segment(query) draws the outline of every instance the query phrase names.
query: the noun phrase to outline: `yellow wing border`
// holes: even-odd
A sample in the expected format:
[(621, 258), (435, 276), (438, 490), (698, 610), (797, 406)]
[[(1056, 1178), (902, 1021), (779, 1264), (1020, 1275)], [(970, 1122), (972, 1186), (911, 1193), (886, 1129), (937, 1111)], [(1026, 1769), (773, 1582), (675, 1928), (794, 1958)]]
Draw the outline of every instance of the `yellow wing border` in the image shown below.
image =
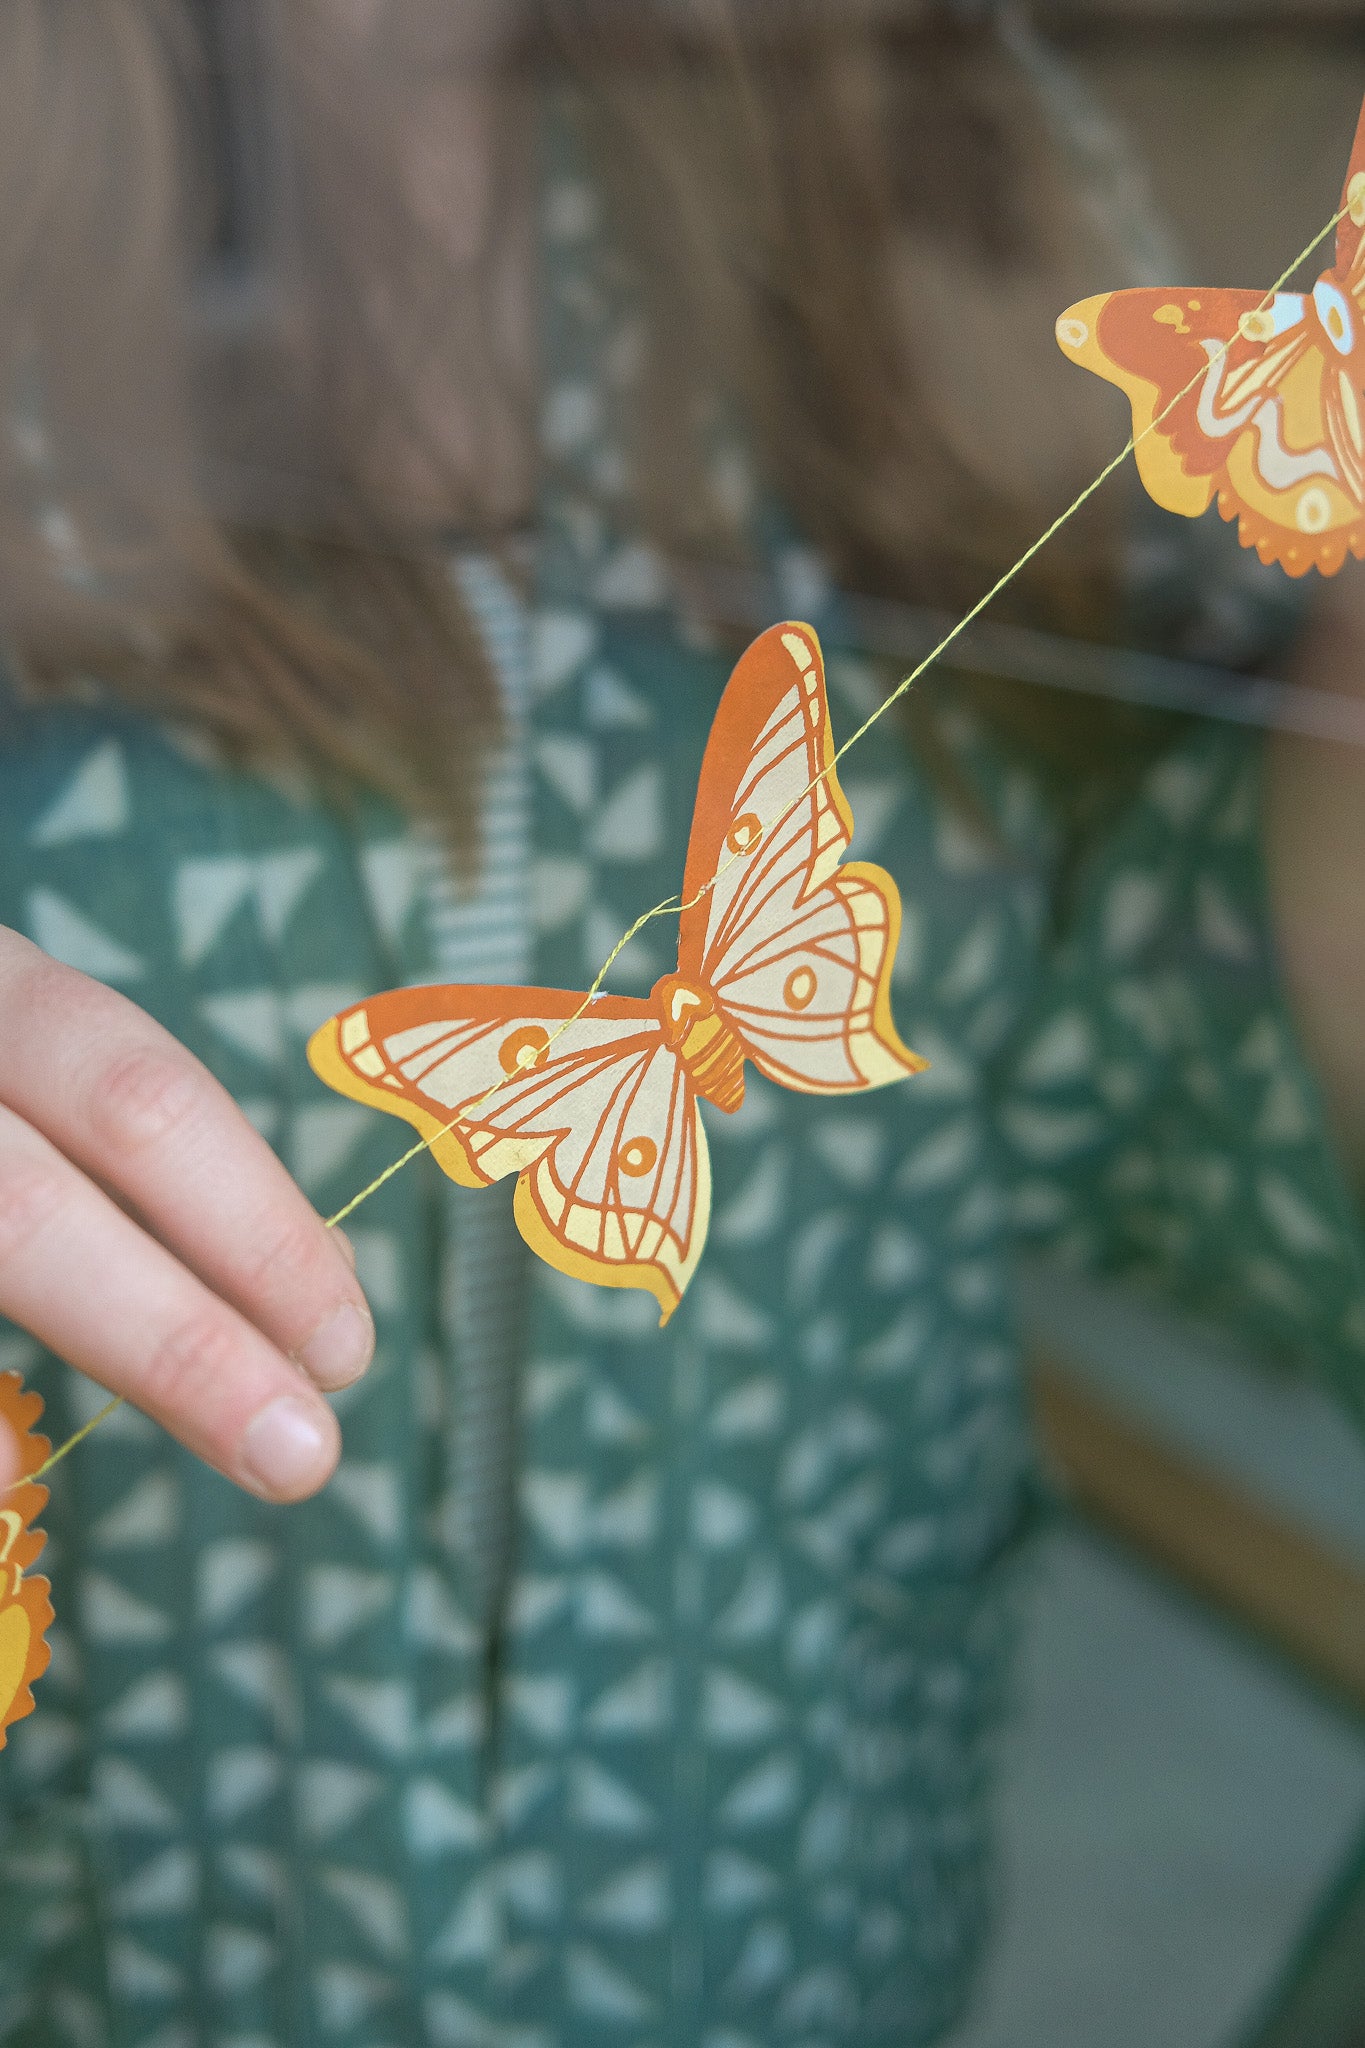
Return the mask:
[(875, 976), (872, 1031), (877, 1044), (891, 1062), (890, 1070), (877, 1074), (864, 1074), (867, 1087), (880, 1087), (927, 1070), (931, 1062), (904, 1043), (894, 1020), (891, 1001), (891, 981), (898, 949), (903, 915), (899, 888), (890, 873), (878, 865), (859, 861), (842, 862), (827, 885), (839, 890), (852, 905), (855, 899), (841, 884), (851, 880), (880, 899), (886, 911), (887, 927), (883, 956)]
[(379, 1109), (403, 1119), (417, 1131), (440, 1168), (459, 1185), (480, 1190), (493, 1184), (479, 1169), (453, 1126), (459, 1119), (443, 1118), (395, 1090), (391, 1093), (354, 1072), (340, 1050), (339, 1036), (343, 1016), (353, 1013), (344, 1012), (319, 1027), (308, 1041), (307, 1056), (316, 1076), (336, 1092), (370, 1108)]
[(1057, 318), (1055, 329), (1058, 344), (1067, 358), (1118, 388), (1128, 399), (1131, 410), (1135, 460), (1142, 483), (1153, 500), (1164, 509), (1192, 519), (1203, 514), (1215, 498), (1216, 480), (1212, 474), (1189, 475), (1171, 439), (1162, 428), (1152, 429), (1162, 402), (1159, 384), (1124, 366), (1108, 353), (1098, 339), (1099, 320), (1106, 306), (1120, 294), (1108, 291), (1074, 303)]
[(602, 1259), (556, 1235), (541, 1207), (534, 1186), (535, 1175), (549, 1163), (544, 1157), (518, 1176), (514, 1196), (514, 1214), (518, 1230), (532, 1251), (561, 1273), (575, 1279), (619, 1289), (636, 1289), (653, 1294), (660, 1308), (659, 1327), (665, 1326), (678, 1306), (700, 1260), (709, 1231), (712, 1186), (709, 1152), (704, 1126), (694, 1097), (689, 1103), (695, 1134), (696, 1185), (694, 1191), (692, 1229), (678, 1285), (665, 1267), (653, 1261), (614, 1263)]

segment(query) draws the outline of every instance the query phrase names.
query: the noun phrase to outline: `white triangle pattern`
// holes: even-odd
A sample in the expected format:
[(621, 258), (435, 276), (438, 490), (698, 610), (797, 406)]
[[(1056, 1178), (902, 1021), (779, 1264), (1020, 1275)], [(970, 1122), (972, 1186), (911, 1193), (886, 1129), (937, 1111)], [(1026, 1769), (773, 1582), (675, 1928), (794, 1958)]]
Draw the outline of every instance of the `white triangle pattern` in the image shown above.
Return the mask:
[(119, 742), (111, 739), (95, 747), (82, 761), (63, 788), (28, 830), (29, 845), (46, 850), (96, 838), (110, 838), (125, 831), (130, 821), (130, 805), (124, 751)]
[(146, 963), (142, 956), (104, 929), (54, 889), (39, 886), (27, 898), (24, 921), (29, 935), (39, 947), (63, 964), (95, 979), (119, 986), (139, 982), (146, 974)]

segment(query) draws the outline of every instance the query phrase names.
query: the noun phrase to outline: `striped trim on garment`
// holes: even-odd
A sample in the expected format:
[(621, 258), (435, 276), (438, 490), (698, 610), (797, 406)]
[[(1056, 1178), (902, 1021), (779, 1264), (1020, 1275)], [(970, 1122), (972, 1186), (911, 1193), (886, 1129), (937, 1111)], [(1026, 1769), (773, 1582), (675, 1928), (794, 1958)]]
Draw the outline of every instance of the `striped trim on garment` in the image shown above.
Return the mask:
[[(470, 1612), (490, 1636), (496, 1633), (512, 1566), (517, 1440), (517, 1366), (523, 1339), (525, 1250), (514, 1225), (510, 1180), (484, 1192), (449, 1186), (450, 1228), (441, 1304), (446, 1353), (453, 1375), (453, 1422), (447, 1454), (443, 1536), (464, 1580)], [(446, 982), (524, 983), (529, 969), (529, 780), (525, 741), (529, 680), (527, 608), (503, 569), (486, 555), (464, 554), (453, 565), (458, 587), (487, 647), (501, 692), (505, 734), (488, 760), (482, 794), (478, 864), (472, 879), (456, 881), (440, 848), (429, 840), (424, 879), (427, 914), (438, 974)]]

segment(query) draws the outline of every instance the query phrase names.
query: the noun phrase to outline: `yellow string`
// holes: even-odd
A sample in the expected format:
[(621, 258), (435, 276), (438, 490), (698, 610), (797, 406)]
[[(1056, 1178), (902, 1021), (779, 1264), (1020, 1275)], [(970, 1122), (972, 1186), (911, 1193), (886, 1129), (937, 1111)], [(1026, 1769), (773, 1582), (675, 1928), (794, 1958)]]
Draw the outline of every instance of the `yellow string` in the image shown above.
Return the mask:
[[(741, 853), (732, 853), (689, 901), (673, 894), (640, 915), (611, 950), (576, 1010), (550, 1033), (544, 1051), (585, 1014), (619, 955), (650, 922), (662, 916), (683, 914), (704, 900), (735, 860), (749, 857), (769, 831), (831, 775), (838, 763), (1012, 583), (1024, 569), (1206, 376), (1232, 345), (1231, 335), (1139, 433), (1129, 436), (1124, 446), (880, 703), (782, 813), (782, 818), (767, 821)], [(483, 1106), (512, 1076), (497, 1078), (481, 1096), (464, 1106), (445, 1126), (414, 1144), (324, 1222), (329, 1230), (343, 1222), (409, 1164)], [(1328, 237), (1350, 209), (1342, 205), (1269, 287), (1256, 310), (1264, 310), (1298, 269)], [(61, 1461), (123, 1402), (118, 1396), (55, 1452), (31, 1479), (37, 1479)]]
[(115, 1396), (97, 1412), (87, 1423), (56, 1450), (32, 1473), (13, 1483), (15, 1486), (41, 1481), (43, 1477), (118, 1409), (124, 1403), (126, 1396)]
[[(765, 822), (741, 852), (731, 852), (690, 900), (672, 895), (641, 914), (609, 953), (576, 1010), (551, 1032), (543, 1051), (585, 1014), (619, 955), (650, 921), (666, 915), (681, 915), (703, 901), (734, 861), (751, 856), (766, 834), (832, 774), (838, 763), (955, 642), (1057, 534), (1228, 352), (1234, 337), (1227, 338), (1152, 420), (1126, 443), (1035, 540), (880, 703), (777, 818)], [(438, 1142), (479, 1109), (514, 1076), (496, 1078), (482, 1095), (464, 1105), (453, 1119), (404, 1153), (327, 1221), (329, 1227), (343, 1221), (409, 1163)], [(1294, 273), (1333, 231), (1349, 208), (1341, 206), (1266, 291), (1256, 311), (1264, 310)]]

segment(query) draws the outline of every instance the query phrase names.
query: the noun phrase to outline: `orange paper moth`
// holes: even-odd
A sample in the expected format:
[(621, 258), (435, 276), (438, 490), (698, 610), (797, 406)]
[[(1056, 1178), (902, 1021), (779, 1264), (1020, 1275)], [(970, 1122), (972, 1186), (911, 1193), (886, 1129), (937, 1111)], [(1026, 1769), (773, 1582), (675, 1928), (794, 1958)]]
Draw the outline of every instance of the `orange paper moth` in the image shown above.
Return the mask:
[(584, 1280), (652, 1291), (667, 1321), (701, 1258), (710, 1213), (710, 1169), (699, 1099), (732, 1113), (743, 1099), (745, 1062), (792, 1090), (838, 1096), (898, 1081), (926, 1064), (901, 1042), (892, 1019), (888, 987), (901, 918), (896, 884), (880, 867), (845, 860), (854, 821), (836, 778), (820, 644), (809, 627), (788, 623), (767, 630), (742, 656), (720, 701), (704, 757), (685, 867), (677, 969), (658, 980), (648, 1000), (536, 988), (459, 986), (394, 990), (339, 1013), (312, 1037), (308, 1054), (320, 1078), (349, 1097), (395, 1113), (416, 1127), (449, 1177), (475, 1188), (516, 1173), (515, 1215), (524, 1239), (552, 1266)]
[(47, 1579), (29, 1575), (46, 1539), (32, 1524), (48, 1500), (48, 1490), (28, 1477), (44, 1464), (50, 1448), (46, 1439), (32, 1431), (44, 1408), (40, 1396), (25, 1392), (17, 1373), (0, 1373), (0, 1418), (9, 1428), (18, 1450), (20, 1477), (0, 1498), (0, 1747), (4, 1747), (8, 1726), (33, 1711), (32, 1683), (46, 1670), (51, 1655), (44, 1634), (53, 1619)]
[(1213, 289), (1133, 289), (1099, 295), (1071, 306), (1057, 321), (1057, 339), (1066, 355), (1121, 388), (1131, 401), (1135, 435), (1142, 434), (1187, 385), (1193, 385), (1135, 449), (1140, 476), (1150, 495), (1167, 510), (1197, 517), (1216, 498), (1224, 519), (1238, 519), (1240, 542), (1297, 577), (1311, 568), (1334, 575), (1349, 553), (1365, 554), (1365, 113), (1363, 108), (1344, 182), (1333, 264), (1308, 292)]

